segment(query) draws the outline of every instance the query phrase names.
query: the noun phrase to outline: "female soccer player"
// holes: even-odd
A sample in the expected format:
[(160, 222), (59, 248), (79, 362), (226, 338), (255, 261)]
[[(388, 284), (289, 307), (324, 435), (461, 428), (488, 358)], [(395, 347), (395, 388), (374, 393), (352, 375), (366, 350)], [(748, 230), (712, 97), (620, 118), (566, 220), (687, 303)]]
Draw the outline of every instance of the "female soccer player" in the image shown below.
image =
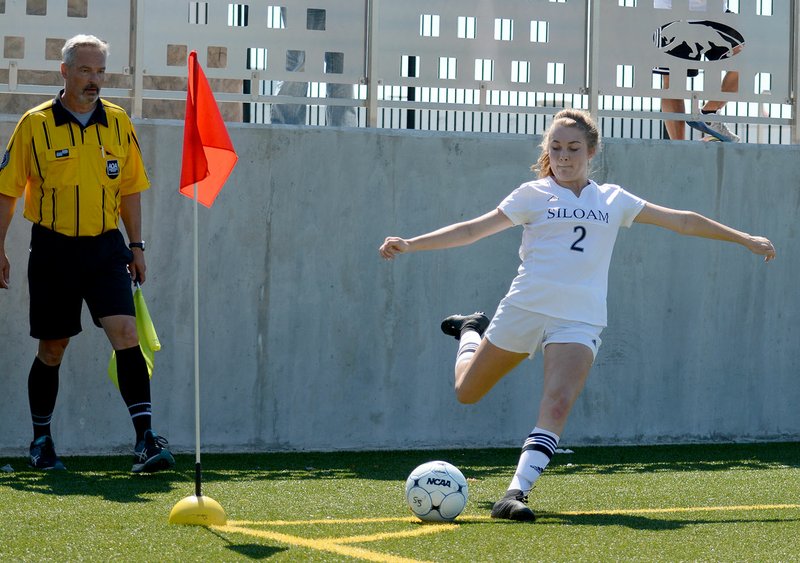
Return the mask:
[(519, 462), (505, 496), (493, 505), (492, 518), (534, 521), (534, 512), (526, 506), (528, 494), (554, 454), (571, 408), (584, 386), (601, 342), (600, 335), (606, 324), (606, 301), (609, 264), (619, 228), (636, 222), (655, 225), (683, 234), (738, 243), (769, 261), (775, 257), (774, 245), (766, 238), (741, 232), (694, 212), (677, 210), (649, 203), (614, 184), (598, 184), (588, 178), (589, 163), (600, 147), (598, 128), (587, 113), (569, 108), (558, 113), (544, 138), (537, 165), (539, 179), (520, 185), (493, 210), (472, 220), (461, 222), (409, 239), (392, 236), (386, 238), (378, 251), (387, 261), (403, 253), (465, 246), (515, 225), (523, 225), (520, 269), (491, 321), (482, 313), (449, 316), (442, 323), (442, 331), (460, 340), (455, 365), (455, 395), (461, 403), (476, 403), (503, 377), (541, 347), (543, 351), (543, 389), (536, 426), (524, 441)]

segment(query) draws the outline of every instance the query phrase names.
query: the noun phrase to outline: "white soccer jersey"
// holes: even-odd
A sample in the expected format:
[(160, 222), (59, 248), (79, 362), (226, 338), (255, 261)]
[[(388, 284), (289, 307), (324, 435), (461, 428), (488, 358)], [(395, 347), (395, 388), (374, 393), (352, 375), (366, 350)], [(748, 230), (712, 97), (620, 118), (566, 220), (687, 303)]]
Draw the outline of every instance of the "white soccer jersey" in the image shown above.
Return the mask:
[(524, 183), (503, 200), (498, 207), (515, 225), (523, 225), (524, 229), (519, 253), (522, 262), (507, 294), (506, 301), (521, 308), (554, 317), (602, 326), (607, 324), (606, 303), (609, 266), (619, 227), (629, 227), (646, 202), (616, 185), (608, 184), (598, 185), (592, 180), (582, 191), (579, 198), (571, 190), (559, 186), (552, 177)]

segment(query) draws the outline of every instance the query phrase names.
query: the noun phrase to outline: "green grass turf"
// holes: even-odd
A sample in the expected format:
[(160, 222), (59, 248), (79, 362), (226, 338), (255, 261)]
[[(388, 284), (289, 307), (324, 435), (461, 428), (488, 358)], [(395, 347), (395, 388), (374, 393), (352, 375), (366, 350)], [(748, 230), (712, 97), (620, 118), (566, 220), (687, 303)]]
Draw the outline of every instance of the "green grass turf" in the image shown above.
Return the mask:
[[(490, 505), (504, 492), (517, 459), (517, 449), (434, 451), (203, 455), (203, 492), (226, 509), (229, 528), (208, 528), (168, 524), (169, 512), (179, 500), (194, 493), (194, 455), (177, 456), (179, 470), (151, 475), (131, 475), (129, 457), (66, 457), (68, 472), (42, 473), (29, 469), (24, 458), (0, 458), (0, 466), (12, 465), (13, 473), (0, 472), (0, 561), (334, 561), (370, 560), (375, 561), (800, 561), (800, 443), (669, 446), (612, 448), (576, 447), (574, 453), (557, 455), (531, 495), (531, 505), (539, 517), (534, 525), (489, 520)], [(446, 459), (460, 468), (469, 480), (470, 494), (466, 511), (451, 525), (422, 524), (410, 517), (403, 498), (405, 477), (417, 464), (434, 459)]]

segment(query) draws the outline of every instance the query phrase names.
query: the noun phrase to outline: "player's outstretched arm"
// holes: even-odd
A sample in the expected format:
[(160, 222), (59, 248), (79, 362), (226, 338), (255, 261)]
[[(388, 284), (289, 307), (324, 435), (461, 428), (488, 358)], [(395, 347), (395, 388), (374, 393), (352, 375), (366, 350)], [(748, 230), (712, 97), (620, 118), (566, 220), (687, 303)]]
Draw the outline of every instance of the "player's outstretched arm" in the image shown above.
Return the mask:
[(676, 232), (680, 234), (733, 242), (746, 247), (753, 253), (764, 256), (765, 261), (769, 261), (775, 258), (776, 254), (773, 244), (765, 237), (751, 235), (737, 230), (715, 221), (695, 212), (678, 210), (647, 203), (635, 220), (639, 223), (656, 225)]
[(497, 209), (474, 219), (450, 225), (429, 233), (408, 239), (397, 237), (387, 237), (379, 249), (380, 255), (385, 259), (389, 260), (402, 253), (426, 250), (434, 250), (464, 246), (513, 226), (511, 220), (499, 210)]

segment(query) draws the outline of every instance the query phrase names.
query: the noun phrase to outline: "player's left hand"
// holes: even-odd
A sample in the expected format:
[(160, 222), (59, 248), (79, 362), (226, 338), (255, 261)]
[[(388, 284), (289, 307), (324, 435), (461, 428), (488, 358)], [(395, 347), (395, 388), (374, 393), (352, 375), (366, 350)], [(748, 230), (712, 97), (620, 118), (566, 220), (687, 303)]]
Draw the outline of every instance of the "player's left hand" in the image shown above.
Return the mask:
[(128, 267), (132, 281), (136, 283), (143, 284), (146, 279), (146, 265), (144, 257), (144, 253), (140, 250), (133, 250), (133, 260), (129, 263)]
[(767, 262), (773, 260), (776, 256), (776, 251), (771, 241), (765, 237), (757, 236), (751, 236), (749, 245), (748, 246), (753, 253), (765, 256), (764, 261)]
[(409, 243), (404, 239), (397, 237), (387, 237), (379, 249), (379, 253), (384, 259), (389, 260), (393, 259), (397, 255), (406, 252), (409, 248)]

